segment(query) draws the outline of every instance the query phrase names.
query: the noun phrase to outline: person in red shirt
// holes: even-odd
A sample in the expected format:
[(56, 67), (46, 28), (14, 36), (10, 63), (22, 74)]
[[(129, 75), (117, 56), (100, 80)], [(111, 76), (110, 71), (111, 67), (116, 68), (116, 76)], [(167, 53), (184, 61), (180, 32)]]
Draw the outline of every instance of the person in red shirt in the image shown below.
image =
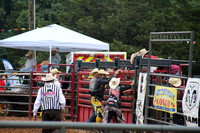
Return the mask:
[[(5, 86), (5, 81), (2, 79), (0, 79), (0, 86)], [(3, 91), (5, 89), (2, 87), (0, 87), (0, 91)]]

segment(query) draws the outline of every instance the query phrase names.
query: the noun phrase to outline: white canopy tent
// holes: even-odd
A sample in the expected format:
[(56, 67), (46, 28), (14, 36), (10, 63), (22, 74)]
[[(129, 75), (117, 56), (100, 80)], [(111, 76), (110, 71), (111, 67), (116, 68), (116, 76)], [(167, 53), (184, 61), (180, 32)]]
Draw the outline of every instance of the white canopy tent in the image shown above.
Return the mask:
[(42, 28), (38, 28), (34, 30), (23, 33), (6, 39), (0, 40), (0, 47), (4, 47), (18, 49), (32, 50), (41, 51), (50, 51), (50, 57), (51, 55), (51, 48), (55, 48), (59, 49), (59, 52), (67, 52), (80, 51), (84, 51), (107, 50), (109, 53), (109, 44), (103, 42), (93, 38), (87, 36), (76, 32), (56, 24), (53, 24)]
[(51, 47), (58, 48), (60, 53), (61, 52), (67, 52), (80, 51), (84, 51), (89, 50), (87, 51), (96, 50), (109, 50), (109, 44), (103, 42), (93, 38), (87, 36), (76, 32), (56, 24), (53, 24), (42, 28), (38, 28), (34, 30), (23, 33), (6, 39), (0, 40), (0, 46), (3, 47), (19, 49), (33, 50), (42, 51), (49, 51)]

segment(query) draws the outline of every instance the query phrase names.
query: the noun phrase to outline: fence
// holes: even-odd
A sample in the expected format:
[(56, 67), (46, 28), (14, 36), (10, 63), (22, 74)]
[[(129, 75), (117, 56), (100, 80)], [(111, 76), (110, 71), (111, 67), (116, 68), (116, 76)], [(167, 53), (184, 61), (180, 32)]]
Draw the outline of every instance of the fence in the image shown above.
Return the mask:
[[(114, 70), (121, 68), (123, 69), (123, 73), (120, 73), (121, 80), (120, 84), (125, 85), (130, 83), (133, 77), (135, 80), (135, 84), (132, 92), (123, 96), (122, 97), (122, 110), (124, 114), (127, 123), (135, 123), (136, 118), (135, 114), (137, 95), (137, 91), (138, 77), (140, 72), (146, 72), (147, 70), (148, 75), (148, 85), (146, 97), (145, 116), (145, 121), (147, 125), (152, 123), (157, 124), (167, 124), (174, 125), (170, 121), (172, 117), (167, 113), (155, 110), (155, 109), (152, 105), (152, 101), (155, 88), (157, 84), (165, 86), (168, 86), (168, 81), (169, 77), (177, 77), (170, 74), (170, 70), (171, 64), (176, 64), (182, 67), (188, 66), (189, 61), (176, 60), (168, 59), (151, 59), (151, 60), (140, 57), (142, 56), (137, 56), (134, 64), (130, 64), (130, 60), (120, 60), (119, 58), (115, 58), (115, 62), (101, 61), (97, 58), (95, 62), (88, 62), (76, 61), (73, 65), (59, 64), (55, 64), (62, 66), (72, 66), (72, 73), (63, 73), (60, 75), (66, 76), (70, 76), (72, 80), (66, 81), (61, 81), (61, 83), (71, 83), (71, 90), (64, 87), (63, 90), (65, 94), (66, 90), (69, 95), (65, 95), (68, 102), (69, 100), (69, 105), (65, 107), (70, 111), (66, 114), (62, 114), (63, 116), (70, 117), (72, 121), (77, 118), (77, 121), (84, 122), (88, 120), (92, 113), (92, 107), (90, 101), (90, 95), (88, 92), (89, 80), (92, 78), (88, 76), (90, 71), (95, 68), (110, 70), (110, 74), (112, 74)], [(29, 110), (25, 110), (29, 115), (29, 119), (31, 116), (33, 103), (36, 96), (37, 91), (39, 87), (34, 85), (34, 82), (42, 81), (38, 78), (45, 74), (41, 72), (39, 73), (33, 72), (26, 75), (30, 77), (24, 80), (24, 81), (28, 80), (31, 87), (26, 95), (19, 95), (21, 97), (25, 97), (27, 98), (26, 102), (16, 102), (0, 101), (2, 103), (15, 104), (19, 104), (29, 106)], [(148, 72), (151, 66), (158, 67), (165, 67), (169, 70), (157, 70), (152, 73)], [(187, 77), (179, 76), (178, 77), (186, 81)], [(1, 111), (8, 111), (12, 112), (12, 109), (8, 109), (4, 110), (0, 110)], [(180, 111), (174, 114), (183, 115)], [(18, 96), (18, 93), (14, 95), (8, 94), (10, 96)], [(178, 88), (179, 91), (185, 91), (182, 89)], [(0, 95), (8, 96), (4, 94), (0, 93)], [(158, 113), (159, 117), (154, 116)], [(105, 99), (109, 96), (106, 94)], [(157, 79), (161, 79), (158, 83)], [(179, 99), (178, 101), (180, 104), (181, 102)], [(196, 64), (193, 61), (192, 64)], [(22, 112), (19, 109), (18, 112)], [(50, 63), (49, 67), (52, 65)], [(150, 67), (149, 65), (150, 61)]]
[[(155, 86), (155, 82), (153, 85), (152, 78), (153, 74), (155, 77), (155, 74), (151, 72), (150, 71), (151, 66), (153, 66), (153, 60), (151, 59), (152, 51), (152, 43), (155, 42), (177, 42), (181, 41), (186, 42), (190, 42), (189, 55), (189, 61), (188, 76), (191, 77), (192, 75), (192, 69), (193, 61), (192, 63), (193, 47), (193, 32), (189, 31), (185, 31), (181, 32), (152, 32), (150, 33), (149, 46), (149, 57), (148, 62), (147, 81), (147, 87), (146, 98), (146, 102), (145, 107), (146, 105), (145, 114), (145, 122), (146, 124), (150, 122), (148, 121), (155, 121), (158, 123), (170, 124), (168, 119), (170, 115), (165, 112), (160, 112), (156, 114), (158, 116), (159, 113), (159, 119), (158, 117), (153, 119), (149, 116), (153, 114), (152, 113), (150, 110), (154, 110), (154, 108), (152, 106), (153, 101), (152, 100), (153, 96), (152, 93), (154, 93)], [(168, 77), (176, 77), (173, 75), (161, 75), (157, 74), (157, 76), (161, 76), (161, 80), (163, 77), (167, 78), (165, 85), (167, 84), (168, 87)], [(179, 78), (187, 79), (187, 77), (180, 76)], [(182, 115), (179, 111), (177, 114)], [(161, 85), (163, 84), (162, 80), (160, 83)], [(159, 111), (153, 111), (153, 113), (157, 112)], [(160, 120), (163, 118), (164, 115), (164, 120)]]
[[(86, 122), (91, 115), (92, 115), (93, 111), (90, 101), (89, 86), (89, 80), (92, 78), (88, 76), (90, 71), (79, 71), (78, 76), (78, 102), (77, 106), (78, 110), (78, 121), (81, 122)], [(127, 123), (132, 123), (133, 104), (133, 89), (132, 91), (128, 93), (121, 97), (121, 109), (123, 113)], [(131, 83), (131, 79), (134, 75), (134, 71), (132, 70), (125, 70), (121, 73), (120, 73), (119, 77), (121, 77), (120, 84), (123, 85), (129, 84)], [(108, 100), (108, 91), (106, 91), (104, 97), (105, 101), (104, 99), (103, 104), (105, 104), (106, 100), (107, 98)], [(110, 74), (113, 74), (113, 72), (110, 72)]]
[(133, 131), (131, 132), (137, 131), (156, 132), (180, 132), (185, 133), (190, 132), (200, 132), (200, 128), (196, 127), (188, 127), (176, 126), (158, 125), (149, 125), (151, 124), (145, 125), (127, 124), (120, 124), (120, 127), (119, 124), (115, 124), (91, 123), (87, 123), (63, 122), (39, 122), (23, 121), (25, 122), (19, 121), (12, 121), (6, 122), (8, 121), (2, 121), (4, 122), (0, 122), (0, 128), (60, 128), (60, 133), (66, 133), (66, 129), (74, 129), (89, 130), (93, 130), (93, 129), (102, 131), (103, 128), (103, 130), (116, 131), (124, 131), (122, 130), (129, 131)]
[[(1, 79), (0, 77), (1, 83), (4, 82), (9, 84), (0, 86), (2, 89), (0, 92), (0, 115), (5, 116), (10, 114), (11, 112), (16, 113), (21, 113), (23, 116), (25, 112), (31, 120), (33, 105), (37, 95), (37, 92), (40, 87), (39, 83), (43, 83), (41, 81), (41, 77), (45, 75), (46, 75), (47, 72), (43, 72), (39, 71), (35, 72), (25, 72), (13, 71), (8, 72), (2, 71), (2, 73), (0, 73)], [(67, 104), (63, 113), (61, 114), (66, 118), (70, 118), (73, 122), (75, 117), (74, 115), (74, 111), (76, 111), (76, 107), (74, 107), (74, 80), (72, 80), (75, 76), (74, 69), (74, 65), (58, 64), (60, 66), (67, 66), (71, 67), (71, 73), (61, 73), (61, 78), (63, 78), (67, 76), (70, 77), (68, 80), (64, 79), (60, 81), (63, 86), (62, 89), (65, 95), (66, 100), (66, 104)], [(68, 84), (69, 88), (65, 88), (66, 86), (64, 88), (64, 84)], [(48, 65), (51, 66), (51, 64)]]
[[(9, 115), (11, 112), (14, 113), (22, 114), (26, 113), (28, 115), (30, 114), (29, 109), (28, 110), (30, 103), (29, 105), (30, 95), (30, 73), (21, 73), (13, 71), (12, 73), (11, 71), (9, 72), (1, 71), (0, 76), (1, 76), (0, 81), (1, 79), (1, 86), (0, 86), (2, 89), (0, 92), (0, 115), (5, 116), (5, 115)], [(9, 84), (10, 85), (2, 85), (2, 82)], [(20, 84), (20, 82), (22, 82), (25, 84)], [(25, 78), (22, 78), (23, 77)]]

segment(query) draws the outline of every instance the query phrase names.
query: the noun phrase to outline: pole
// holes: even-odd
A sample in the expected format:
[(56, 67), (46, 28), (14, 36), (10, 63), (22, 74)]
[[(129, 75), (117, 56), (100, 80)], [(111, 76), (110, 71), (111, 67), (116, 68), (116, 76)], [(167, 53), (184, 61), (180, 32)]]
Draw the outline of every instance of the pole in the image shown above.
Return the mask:
[(150, 71), (151, 63), (151, 59), (152, 45), (152, 41), (151, 43), (152, 36), (150, 32), (149, 45), (149, 55), (148, 64), (147, 79), (147, 85), (146, 89), (147, 87), (146, 92), (146, 102), (145, 106), (146, 104), (145, 113), (145, 124), (148, 124), (147, 121), (148, 123), (147, 119), (148, 115), (149, 111), (148, 113), (149, 100), (148, 96), (150, 92), (150, 86), (149, 88), (150, 80), (150, 73), (149, 75)]
[(29, 0), (29, 30), (33, 30), (34, 28), (34, 0)]
[(189, 62), (188, 75), (190, 77), (192, 77), (192, 65), (193, 51), (193, 30), (191, 33), (190, 39), (190, 43), (189, 56)]
[(34, 1), (34, 29), (36, 29), (36, 9), (35, 4), (35, 0)]

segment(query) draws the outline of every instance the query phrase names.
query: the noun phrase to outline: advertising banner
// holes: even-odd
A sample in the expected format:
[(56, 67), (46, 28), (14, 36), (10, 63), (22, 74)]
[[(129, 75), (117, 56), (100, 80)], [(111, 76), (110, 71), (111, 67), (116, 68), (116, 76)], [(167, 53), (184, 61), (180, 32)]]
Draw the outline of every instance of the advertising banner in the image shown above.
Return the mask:
[(156, 107), (156, 110), (164, 111), (170, 113), (176, 113), (177, 111), (177, 90), (176, 88), (161, 86), (156, 86), (155, 89), (153, 104), (155, 109)]
[(198, 115), (199, 105), (200, 85), (200, 79), (196, 78), (188, 78), (188, 79), (185, 91), (182, 102), (182, 107), (185, 120), (187, 126), (196, 127), (198, 127)]

